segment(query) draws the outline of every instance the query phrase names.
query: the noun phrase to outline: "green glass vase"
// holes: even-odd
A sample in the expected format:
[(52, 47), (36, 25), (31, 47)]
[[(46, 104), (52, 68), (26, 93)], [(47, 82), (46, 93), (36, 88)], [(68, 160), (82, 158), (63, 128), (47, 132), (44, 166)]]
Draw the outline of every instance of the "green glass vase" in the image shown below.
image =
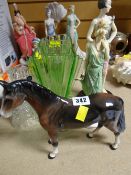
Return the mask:
[(65, 36), (67, 35), (60, 35), (55, 37), (49, 38), (45, 38), (41, 40), (37, 48), (34, 52), (32, 56), (32, 57), (29, 58), (28, 63), (29, 70), (34, 79), (40, 84), (46, 87), (51, 90), (58, 95), (65, 97), (69, 97), (69, 96), (71, 89), (72, 84), (75, 74), (78, 62), (78, 57), (74, 51), (73, 46), (70, 39)]

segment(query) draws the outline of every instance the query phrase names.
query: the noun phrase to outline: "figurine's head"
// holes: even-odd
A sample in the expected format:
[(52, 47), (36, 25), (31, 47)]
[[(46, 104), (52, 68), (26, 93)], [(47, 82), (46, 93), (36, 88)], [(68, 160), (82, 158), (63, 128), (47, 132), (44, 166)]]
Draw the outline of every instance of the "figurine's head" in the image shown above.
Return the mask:
[(108, 13), (110, 11), (111, 7), (111, 5), (112, 1), (110, 0), (98, 0), (98, 7), (99, 9), (104, 11), (104, 13)]
[(13, 24), (13, 28), (15, 32), (23, 32), (24, 27), (22, 26), (24, 25), (19, 25), (18, 23), (14, 22)]
[(49, 9), (47, 9), (46, 12), (47, 17), (50, 18), (51, 16), (51, 10)]
[(69, 11), (70, 13), (74, 13), (75, 9), (75, 5), (70, 5), (69, 7)]

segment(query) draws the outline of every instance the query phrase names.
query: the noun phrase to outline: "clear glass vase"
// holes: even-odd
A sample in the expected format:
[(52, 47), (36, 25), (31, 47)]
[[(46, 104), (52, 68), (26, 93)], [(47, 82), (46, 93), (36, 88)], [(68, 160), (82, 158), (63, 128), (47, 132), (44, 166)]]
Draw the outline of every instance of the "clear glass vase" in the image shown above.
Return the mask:
[[(18, 107), (14, 110), (10, 121), (11, 121), (12, 126), (16, 128), (25, 129), (34, 128), (39, 126), (39, 122), (38, 117), (36, 113), (32, 107), (27, 103), (29, 102), (24, 101), (24, 103), (20, 106)], [(23, 79), (27, 78), (29, 75), (28, 67), (26, 66), (20, 65), (16, 65), (18, 66), (9, 69), (8, 71), (9, 81), (11, 82), (16, 80)]]

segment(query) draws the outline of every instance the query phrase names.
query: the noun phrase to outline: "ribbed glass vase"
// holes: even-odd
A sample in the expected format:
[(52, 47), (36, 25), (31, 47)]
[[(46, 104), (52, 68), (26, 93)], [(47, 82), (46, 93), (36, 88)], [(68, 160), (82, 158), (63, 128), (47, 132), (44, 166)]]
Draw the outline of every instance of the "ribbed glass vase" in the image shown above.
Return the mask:
[(32, 57), (28, 60), (28, 64), (29, 70), (31, 74), (36, 81), (37, 82), (51, 90), (58, 95), (60, 95), (64, 97), (68, 97), (71, 89), (72, 82), (74, 78), (78, 62), (78, 57), (74, 51), (72, 45), (71, 40), (66, 37), (66, 35), (60, 35), (55, 37), (42, 39), (39, 44), (38, 47), (34, 52)]

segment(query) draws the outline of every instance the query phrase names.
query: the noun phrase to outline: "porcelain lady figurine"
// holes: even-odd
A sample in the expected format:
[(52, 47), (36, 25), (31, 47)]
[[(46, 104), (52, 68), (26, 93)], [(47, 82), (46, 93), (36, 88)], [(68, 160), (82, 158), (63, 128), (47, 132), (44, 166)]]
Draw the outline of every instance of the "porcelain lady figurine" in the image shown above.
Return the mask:
[(75, 14), (75, 7), (74, 5), (70, 5), (69, 9), (69, 13), (70, 13), (67, 17), (67, 36), (71, 38), (72, 42), (73, 45), (77, 55), (81, 58), (85, 59), (86, 55), (86, 53), (80, 50), (79, 46), (78, 45), (78, 37), (77, 28), (78, 28), (80, 24), (80, 20), (78, 18)]
[(32, 54), (32, 41), (36, 36), (36, 34), (33, 27), (28, 25), (27, 25), (26, 21), (18, 9), (16, 4), (13, 4), (14, 8), (14, 21), (13, 25), (14, 29), (14, 33), (17, 44), (18, 43), (20, 50), (22, 54), (20, 59), (20, 63), (26, 65), (26, 61), (27, 57), (31, 56)]
[(111, 0), (98, 0), (98, 6), (100, 10), (100, 12), (99, 16), (95, 18), (92, 22), (87, 35), (88, 48), (87, 49), (88, 54), (87, 57), (87, 62), (85, 74), (84, 78), (82, 82), (83, 90), (86, 95), (93, 94), (99, 92), (103, 92), (104, 90), (104, 84), (107, 72), (108, 67), (108, 63), (110, 56), (110, 50), (109, 46), (112, 41), (116, 35), (117, 33), (117, 29), (114, 22), (114, 18), (105, 14), (110, 11), (111, 7)]
[(70, 13), (67, 17), (67, 35), (71, 37), (72, 41), (72, 43), (76, 46), (77, 45), (78, 35), (77, 30), (76, 30), (80, 24), (80, 20), (78, 18), (74, 13), (75, 9), (75, 6), (74, 5), (70, 5), (69, 9), (69, 13)]
[(49, 3), (46, 9), (46, 13), (47, 19), (45, 21), (45, 31), (46, 37), (48, 37), (46, 36), (51, 37), (56, 35), (55, 29), (56, 31), (56, 23), (58, 23), (66, 16), (67, 12), (67, 11), (62, 4), (61, 4), (57, 2), (51, 2), (53, 3)]
[(47, 9), (46, 16), (47, 14), (47, 19), (45, 21), (45, 33), (46, 37), (50, 37), (55, 36), (55, 30), (56, 28), (55, 23), (53, 18), (51, 18), (51, 10), (49, 9)]

